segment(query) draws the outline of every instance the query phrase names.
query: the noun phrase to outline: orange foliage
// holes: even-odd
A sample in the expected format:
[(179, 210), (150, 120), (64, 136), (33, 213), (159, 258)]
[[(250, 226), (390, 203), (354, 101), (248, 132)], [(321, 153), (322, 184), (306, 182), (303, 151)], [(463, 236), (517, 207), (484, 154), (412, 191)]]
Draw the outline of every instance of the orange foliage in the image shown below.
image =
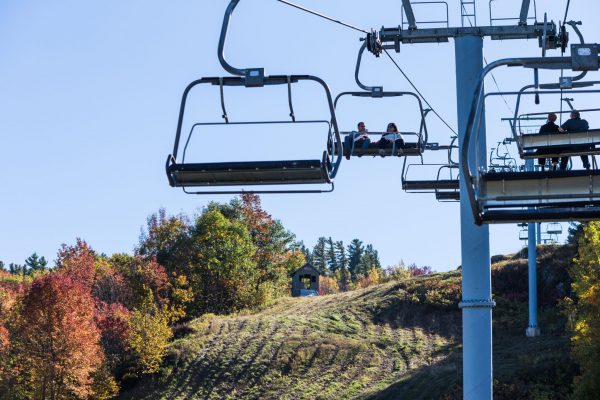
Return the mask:
[(319, 294), (322, 295), (332, 294), (339, 293), (339, 287), (336, 279), (332, 277), (325, 276), (321, 276), (319, 279)]
[[(84, 282), (76, 280), (65, 274), (51, 273), (35, 279), (28, 293), (22, 298), (21, 316), (18, 327), (19, 331), (16, 356), (21, 369), (30, 379), (28, 383), (29, 389), (38, 398), (85, 398), (92, 393), (92, 375), (103, 361), (103, 353), (99, 344), (100, 335), (93, 319), (94, 307), (89, 288)], [(73, 268), (73, 258), (83, 265), (89, 263), (89, 253), (86, 245), (77, 249), (82, 251), (75, 257), (62, 258), (67, 268)]]

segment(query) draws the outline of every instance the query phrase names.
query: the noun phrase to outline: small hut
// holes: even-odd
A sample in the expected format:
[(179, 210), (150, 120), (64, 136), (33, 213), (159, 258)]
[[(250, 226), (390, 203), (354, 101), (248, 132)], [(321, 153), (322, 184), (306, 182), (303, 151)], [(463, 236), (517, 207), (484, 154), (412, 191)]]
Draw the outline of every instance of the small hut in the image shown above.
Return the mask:
[(296, 297), (301, 296), (318, 295), (319, 289), (319, 279), (320, 273), (311, 264), (307, 263), (297, 270), (292, 275), (292, 296)]

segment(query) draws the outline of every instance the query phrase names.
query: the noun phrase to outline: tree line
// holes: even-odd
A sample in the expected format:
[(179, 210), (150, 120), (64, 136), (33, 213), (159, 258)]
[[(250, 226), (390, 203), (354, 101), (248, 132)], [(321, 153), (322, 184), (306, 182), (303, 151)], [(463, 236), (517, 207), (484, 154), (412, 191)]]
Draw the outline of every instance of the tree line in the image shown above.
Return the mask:
[(258, 195), (244, 194), (226, 203), (211, 203), (196, 215), (168, 215), (163, 208), (149, 217), (133, 253), (108, 255), (97, 252), (82, 239), (61, 247), (51, 268), (45, 258), (34, 253), (22, 264), (0, 265), (0, 398), (13, 400), (38, 399), (110, 399), (117, 395), (120, 389), (145, 375), (159, 372), (170, 341), (185, 331), (187, 321), (207, 313), (226, 314), (261, 308), (290, 293), (290, 274), (309, 261), (324, 275), (321, 280), (322, 294), (369, 286), (390, 278), (424, 273), (415, 266), (400, 265), (383, 272), (377, 250), (356, 238), (347, 246), (330, 238), (320, 237), (313, 249), (308, 249), (276, 219), (263, 210)]

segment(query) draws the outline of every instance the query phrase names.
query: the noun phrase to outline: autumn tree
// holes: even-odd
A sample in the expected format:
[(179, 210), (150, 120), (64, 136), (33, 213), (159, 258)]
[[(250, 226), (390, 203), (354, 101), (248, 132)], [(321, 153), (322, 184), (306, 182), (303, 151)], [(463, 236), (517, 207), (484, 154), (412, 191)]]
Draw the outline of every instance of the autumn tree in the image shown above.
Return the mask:
[(148, 260), (154, 259), (157, 263), (165, 267), (166, 271), (170, 274), (174, 272), (178, 275), (184, 274), (190, 257), (189, 251), (190, 231), (192, 225), (187, 217), (183, 215), (168, 216), (165, 209), (161, 208), (158, 212), (148, 217), (146, 230), (141, 233), (139, 245), (136, 249), (136, 254)]
[(15, 336), (17, 343), (15, 343), (17, 358), (22, 371), (21, 383), (32, 398), (44, 399), (85, 398), (92, 394), (92, 376), (103, 360), (102, 351), (99, 344), (100, 336), (93, 319), (93, 301), (89, 289), (83, 282), (63, 273), (52, 273), (36, 278), (22, 300), (19, 324), (19, 335)]
[(169, 325), (169, 317), (164, 307), (160, 309), (154, 302), (153, 295), (151, 290), (147, 288), (144, 298), (138, 308), (134, 309), (129, 320), (129, 333), (127, 341), (129, 350), (132, 357), (131, 368), (132, 372), (142, 374), (148, 374), (157, 372), (168, 347), (168, 343), (172, 335)]
[(57, 270), (70, 277), (75, 281), (82, 283), (85, 287), (90, 288), (93, 286), (95, 274), (95, 253), (86, 242), (78, 238), (75, 245), (71, 246), (63, 244), (57, 255)]
[(575, 308), (576, 321), (574, 327), (573, 346), (573, 353), (581, 368), (581, 375), (576, 380), (574, 394), (575, 398), (586, 399), (596, 398), (600, 390), (600, 257), (600, 222), (594, 221), (586, 225), (579, 236), (578, 241), (579, 246), (578, 253), (573, 266), (569, 268), (569, 273), (573, 281), (572, 287), (576, 297)]

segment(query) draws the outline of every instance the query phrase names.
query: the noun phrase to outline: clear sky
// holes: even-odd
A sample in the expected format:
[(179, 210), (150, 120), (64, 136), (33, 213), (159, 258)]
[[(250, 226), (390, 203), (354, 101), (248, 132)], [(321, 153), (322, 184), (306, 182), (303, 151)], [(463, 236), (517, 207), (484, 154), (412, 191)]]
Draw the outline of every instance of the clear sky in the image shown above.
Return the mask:
[[(193, 213), (211, 201), (228, 202), (229, 196), (191, 196), (168, 186), (163, 165), (172, 148), (182, 91), (189, 82), (200, 77), (226, 75), (217, 60), (217, 46), (226, 0), (180, 1), (105, 0), (78, 1), (4, 0), (0, 4), (0, 136), (2, 159), (0, 217), (0, 261), (21, 263), (34, 251), (52, 261), (61, 243), (71, 244), (80, 236), (94, 248), (107, 254), (132, 251), (148, 215), (163, 207), (170, 213)], [(404, 260), (446, 271), (460, 265), (459, 203), (438, 203), (432, 194), (405, 194), (401, 189), (402, 158), (362, 158), (343, 162), (332, 194), (263, 195), (263, 206), (310, 247), (323, 235), (348, 243), (356, 237), (375, 246), (385, 266)], [(358, 89), (353, 78), (360, 33), (271, 0), (242, 0), (233, 16), (226, 49), (227, 58), (234, 67), (265, 67), (267, 74), (313, 74), (325, 79), (333, 93)], [(302, 158), (319, 158), (325, 133), (318, 124), (306, 130), (278, 128), (217, 128), (204, 138), (194, 137), (198, 157), (211, 157), (215, 160), (251, 159), (257, 155), (273, 159), (304, 152)], [(405, 45), (393, 56), (422, 93), (450, 125), (456, 127), (454, 47), (453, 43)], [(371, 131), (381, 131), (393, 120), (405, 131), (418, 128), (417, 107), (408, 100), (347, 100), (338, 107), (341, 130), (350, 130), (362, 119)], [(367, 30), (401, 25), (401, 1), (296, 0), (300, 4)], [(284, 87), (264, 90), (225, 89), (228, 112), (232, 120), (287, 119), (287, 96)], [(361, 77), (367, 85), (383, 85), (386, 90), (413, 90), (389, 59), (365, 55)], [(542, 55), (536, 40), (497, 42), (485, 39), (485, 59)], [(299, 118), (329, 119), (319, 91), (307, 84), (294, 92), (294, 109)], [(509, 134), (508, 125), (499, 121), (514, 109), (514, 98), (507, 98), (508, 106), (498, 97), (487, 104), (488, 148)], [(583, 21), (581, 29), (588, 43), (600, 40), (595, 1), (572, 0), (568, 18)], [(210, 87), (196, 93), (190, 105), (199, 121), (220, 121), (221, 113), (217, 89)], [(491, 227), (491, 254), (514, 252), (522, 246), (517, 225), (504, 225)], [(501, 90), (516, 90), (533, 81), (532, 73), (505, 69), (494, 74)], [(563, 18), (566, 1), (541, 0), (536, 3), (538, 20)], [(430, 141), (448, 143), (451, 132), (432, 114), (428, 118)], [(497, 17), (518, 17), (520, 1), (503, 1), (492, 10)], [(438, 20), (446, 14), (442, 9), (415, 6), (417, 21)], [(557, 110), (560, 101), (547, 97), (536, 107), (529, 100), (528, 111)], [(488, 1), (478, 1), (477, 25), (489, 25)], [(460, 26), (459, 1), (449, 1), (450, 26)], [(446, 154), (431, 152), (424, 157), (427, 163), (444, 162)], [(575, 98), (577, 108), (596, 104), (590, 96)], [(556, 82), (559, 73), (542, 74), (542, 81)], [(591, 127), (600, 126), (599, 116), (588, 115)], [(492, 81), (486, 83), (488, 90), (498, 90)]]

